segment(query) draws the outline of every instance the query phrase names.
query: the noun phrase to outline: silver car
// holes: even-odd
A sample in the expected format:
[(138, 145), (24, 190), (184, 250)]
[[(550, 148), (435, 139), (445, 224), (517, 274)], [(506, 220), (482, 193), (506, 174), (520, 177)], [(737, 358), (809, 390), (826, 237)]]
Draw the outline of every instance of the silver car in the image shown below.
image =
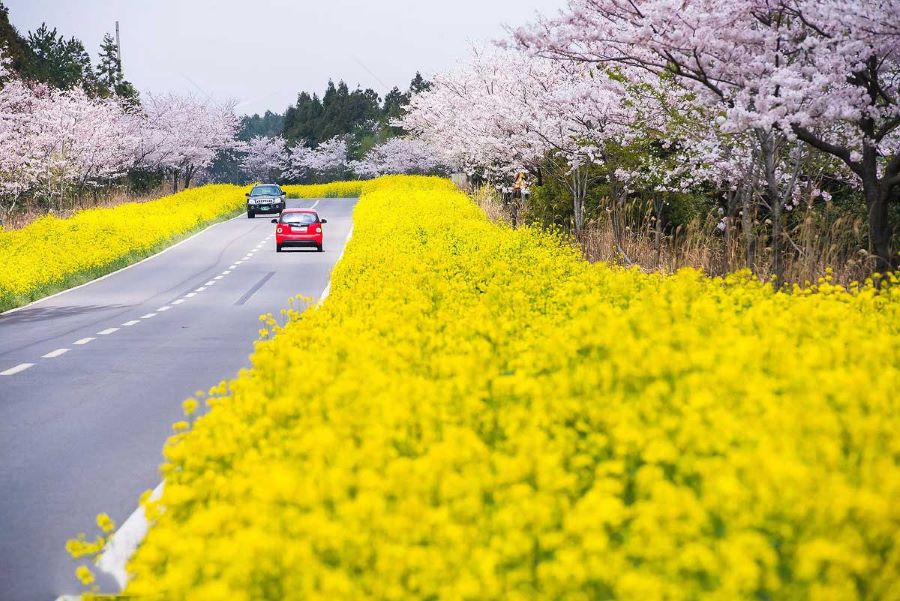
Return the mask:
[(247, 218), (254, 218), (256, 214), (279, 214), (285, 209), (285, 199), (286, 195), (277, 184), (256, 184), (247, 195)]

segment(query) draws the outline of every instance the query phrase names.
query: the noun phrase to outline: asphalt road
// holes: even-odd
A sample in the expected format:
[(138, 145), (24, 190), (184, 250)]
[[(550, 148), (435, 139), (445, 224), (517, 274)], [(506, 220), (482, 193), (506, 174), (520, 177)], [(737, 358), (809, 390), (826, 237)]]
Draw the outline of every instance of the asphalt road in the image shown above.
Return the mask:
[(136, 507), (139, 494), (158, 485), (162, 446), (174, 422), (181, 418), (181, 402), (198, 390), (204, 390), (246, 367), (260, 328), (259, 315), (286, 307), (288, 299), (298, 294), (319, 298), (350, 232), (354, 199), (290, 200), (288, 206), (315, 207), (326, 220), (323, 254), (302, 248), (275, 254), (274, 226), (266, 216), (250, 220), (244, 216), (220, 224), (155, 257), (113, 275), (0, 317), (0, 420), (0, 601), (48, 601), (83, 590), (74, 577), (75, 564), (64, 550), (66, 540), (79, 532), (92, 532), (96, 513), (107, 512), (119, 525)]

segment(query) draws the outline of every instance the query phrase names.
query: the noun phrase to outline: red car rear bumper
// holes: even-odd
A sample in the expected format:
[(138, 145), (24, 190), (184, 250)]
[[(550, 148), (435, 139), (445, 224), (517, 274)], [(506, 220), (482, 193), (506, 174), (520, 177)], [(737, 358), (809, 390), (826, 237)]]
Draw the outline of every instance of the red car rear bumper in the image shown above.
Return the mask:
[(322, 234), (276, 234), (276, 243), (281, 246), (318, 246), (322, 245), (323, 238)]

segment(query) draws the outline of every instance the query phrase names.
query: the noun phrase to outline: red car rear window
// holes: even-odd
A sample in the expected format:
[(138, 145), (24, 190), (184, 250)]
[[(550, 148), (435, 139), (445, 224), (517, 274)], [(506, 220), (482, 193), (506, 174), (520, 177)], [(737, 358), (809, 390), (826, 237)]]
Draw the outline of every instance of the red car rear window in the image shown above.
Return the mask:
[(295, 224), (306, 225), (316, 223), (318, 220), (318, 215), (311, 213), (283, 213), (281, 217), (281, 223), (288, 224)]

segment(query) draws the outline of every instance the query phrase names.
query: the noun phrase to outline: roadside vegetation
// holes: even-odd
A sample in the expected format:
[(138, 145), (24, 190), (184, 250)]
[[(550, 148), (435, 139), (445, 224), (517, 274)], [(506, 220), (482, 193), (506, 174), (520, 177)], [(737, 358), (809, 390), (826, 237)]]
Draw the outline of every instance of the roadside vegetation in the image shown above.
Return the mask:
[[(182, 599), (685, 599), (892, 599), (899, 573), (900, 473), (896, 432), (900, 429), (900, 283), (894, 275), (845, 288), (825, 277), (809, 287), (777, 292), (745, 270), (720, 279), (689, 269), (666, 275), (587, 261), (565, 240), (534, 227), (513, 228), (493, 222), (446, 179), (389, 176), (365, 183), (354, 216), (354, 235), (334, 272), (328, 299), (308, 309), (305, 301), (265, 321), (250, 369), (185, 402), (185, 419), (165, 446), (164, 491), (159, 502), (143, 502), (154, 524), (129, 566), (128, 595)], [(103, 548), (103, 536), (69, 544), (82, 559)], [(78, 569), (85, 583), (93, 579), (88, 563)]]
[(698, 1), (648, 0), (569, 0), (561, 11), (512, 30), (500, 44), (477, 47), (455, 68), (432, 76), (430, 88), (414, 96), (398, 124), (438, 149), (475, 182), (509, 191), (521, 172), (527, 174), (529, 194), (517, 200), (520, 221), (565, 229), (581, 241), (589, 257), (666, 272), (687, 264), (719, 275), (745, 268), (777, 285), (816, 280), (831, 265), (835, 279), (847, 285), (872, 273), (894, 270), (900, 263), (896, 235), (900, 226), (900, 103), (896, 91), (900, 70), (900, 25), (896, 3), (889, 0)]
[(161, 199), (140, 203), (127, 203), (108, 208), (86, 209), (65, 220), (46, 215), (19, 230), (0, 231), (0, 312), (101, 276), (155, 253), (185, 236), (222, 219), (239, 214), (245, 207), (244, 188), (231, 185), (212, 185), (183, 191)]

